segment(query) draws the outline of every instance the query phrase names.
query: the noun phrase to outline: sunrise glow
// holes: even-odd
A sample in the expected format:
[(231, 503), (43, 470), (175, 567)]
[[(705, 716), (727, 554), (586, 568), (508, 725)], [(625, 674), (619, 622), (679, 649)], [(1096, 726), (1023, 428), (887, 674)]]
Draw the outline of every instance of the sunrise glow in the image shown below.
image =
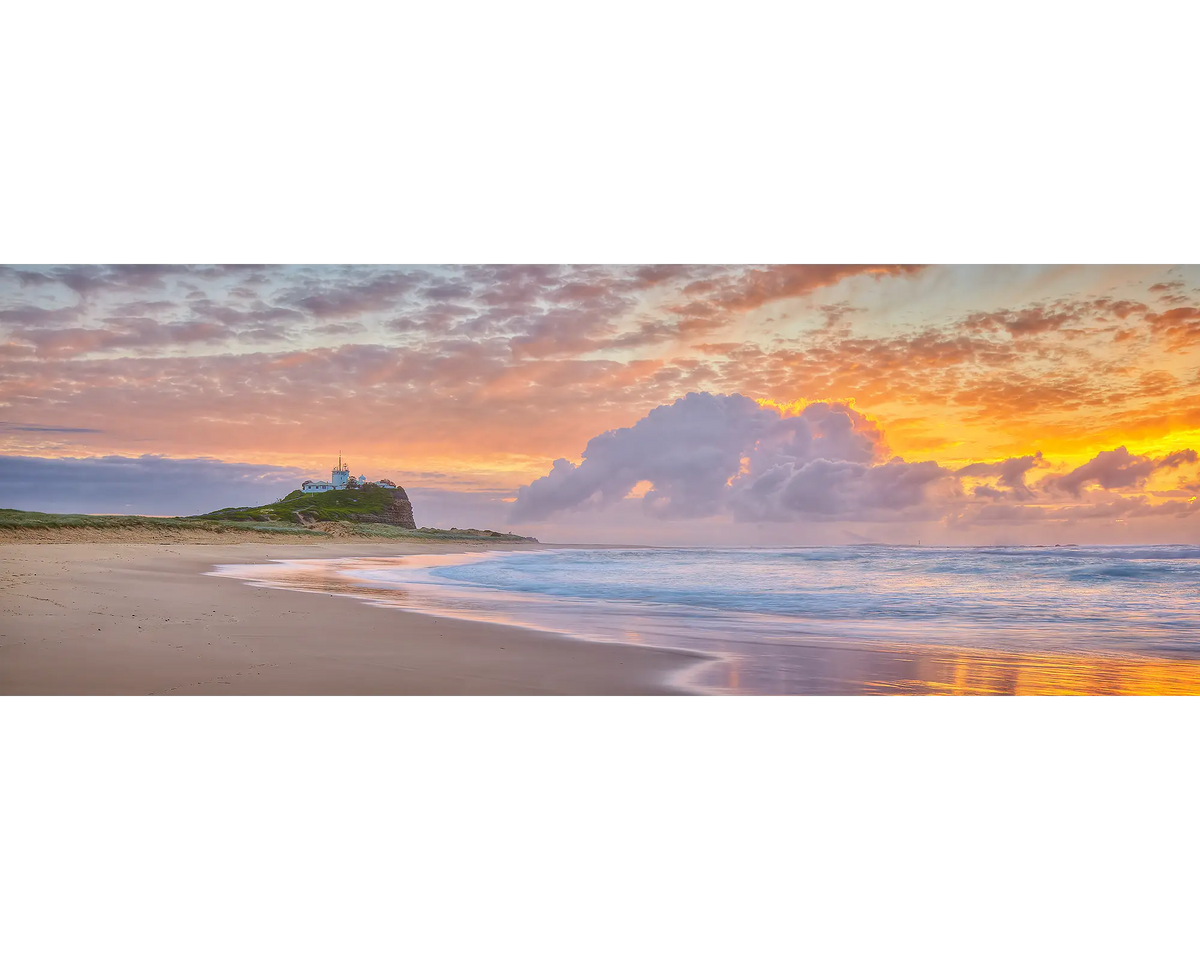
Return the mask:
[[(942, 536), (956, 542), (989, 542), (1004, 526), (1036, 540), (1039, 525), (1070, 526), (1080, 538), (1196, 536), (1197, 466), (1187, 453), (1200, 447), (1200, 275), (1193, 267), (689, 266), (645, 267), (30, 267), (0, 270), (0, 437), (7, 470), (71, 471), (93, 510), (114, 510), (103, 480), (126, 462), (152, 474), (167, 462), (197, 465), (174, 482), (180, 510), (206, 505), (204, 486), (231, 474), (267, 493), (309, 475), (323, 475), (341, 450), (357, 472), (400, 477), (427, 497), (503, 525), (518, 516), (538, 530), (643, 529), (648, 521), (667, 540), (683, 535), (673, 519), (744, 540), (786, 534), (820, 540), (853, 534), (889, 540)], [(635, 445), (598, 475), (609, 432), (632, 428), (652, 413), (697, 393), (741, 397), (786, 422), (822, 405), (853, 412), (867, 464), (928, 464), (902, 506), (749, 507), (746, 498), (770, 457), (796, 458), (791, 446), (768, 454), (769, 436), (733, 437), (719, 481), (729, 496), (669, 494), (672, 472), (705, 453), (702, 425), (690, 424), (685, 448)], [(599, 483), (582, 498), (529, 506), (557, 460), (569, 461)], [(1029, 458), (1012, 487), (985, 466)], [(769, 533), (746, 523), (750, 516), (773, 522)], [(149, 509), (121, 492), (129, 510)]]
[(724, 698), (1171, 698), (1200, 696), (1200, 265), (1189, 262), (927, 262), (923, 260), (698, 260), (694, 262), (290, 262), (0, 262), (0, 699), (5, 698)]

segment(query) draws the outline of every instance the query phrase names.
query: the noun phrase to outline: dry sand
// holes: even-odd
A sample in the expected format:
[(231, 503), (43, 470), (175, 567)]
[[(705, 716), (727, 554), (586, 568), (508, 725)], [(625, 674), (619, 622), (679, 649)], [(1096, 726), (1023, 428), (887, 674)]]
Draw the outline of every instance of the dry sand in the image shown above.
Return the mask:
[(242, 581), (202, 575), (218, 564), (288, 558), (414, 555), (488, 548), (460, 543), (324, 542), (269, 537), (255, 542), (213, 544), (168, 542), (0, 543), (0, 694), (646, 694), (678, 692), (669, 679), (700, 659), (683, 653), (630, 645), (593, 643), (514, 627), (455, 620), (369, 605), (352, 597), (320, 595), (251, 586)]

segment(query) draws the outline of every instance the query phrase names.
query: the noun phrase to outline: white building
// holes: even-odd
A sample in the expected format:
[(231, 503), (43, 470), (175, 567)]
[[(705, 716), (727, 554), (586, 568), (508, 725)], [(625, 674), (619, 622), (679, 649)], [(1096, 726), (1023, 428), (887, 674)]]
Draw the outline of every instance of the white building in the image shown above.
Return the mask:
[(338, 465), (332, 472), (332, 482), (334, 489), (345, 489), (348, 484), (350, 476), (348, 466), (343, 464), (339, 453)]
[[(304, 480), (301, 486), (301, 490), (306, 493), (312, 493), (346, 489), (350, 481), (349, 466), (343, 463), (339, 454), (338, 466), (331, 472), (331, 481)], [(382, 481), (380, 485), (390, 489), (395, 489), (395, 484), (390, 481)], [(359, 485), (365, 485), (368, 481), (365, 474), (356, 479)]]

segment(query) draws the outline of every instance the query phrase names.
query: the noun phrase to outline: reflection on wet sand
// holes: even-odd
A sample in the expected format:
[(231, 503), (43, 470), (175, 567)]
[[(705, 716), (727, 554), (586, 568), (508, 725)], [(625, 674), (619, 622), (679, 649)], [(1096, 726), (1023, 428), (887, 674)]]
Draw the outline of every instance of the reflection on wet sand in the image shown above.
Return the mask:
[[(884, 646), (856, 647), (833, 641), (826, 643), (787, 642), (785, 650), (759, 656), (728, 652), (728, 659), (704, 668), (699, 683), (710, 692), (784, 693), (818, 695), (859, 694), (990, 695), (1086, 695), (1111, 696), (1150, 695), (1200, 695), (1200, 665), (1194, 661), (1164, 658), (1027, 654), (927, 646), (896, 647)], [(746, 673), (755, 675), (750, 683), (743, 682)]]
[[(1033, 695), (1200, 695), (1200, 661), (1164, 657), (1063, 653), (1031, 653), (912, 644), (739, 637), (735, 642), (698, 641), (688, 647), (715, 658), (691, 669), (683, 680), (689, 688), (711, 693), (841, 695), (854, 694)], [(510, 623), (547, 630), (479, 598), (455, 594), (451, 600), (433, 602), (428, 590), (398, 586), (378, 587), (356, 577), (356, 573), (382, 565), (377, 558), (229, 566), (219, 572), (263, 585), (309, 592), (348, 595), (391, 606), (487, 622)], [(666, 645), (635, 630), (614, 628), (609, 638), (632, 644)]]
[(411, 596), (401, 587), (377, 588), (350, 579), (333, 571), (351, 568), (344, 566), (347, 561), (339, 561), (337, 567), (320, 568), (285, 565), (273, 566), (254, 566), (252, 580), (267, 586), (274, 586), (314, 593), (348, 595), (398, 606), (408, 607), (413, 605)]
[(934, 674), (923, 678), (931, 692), (1030, 695), (1194, 695), (1200, 692), (1200, 666), (1194, 661), (1145, 657), (1090, 657), (1043, 655), (1016, 656), (975, 652), (958, 652), (946, 657), (930, 657)]

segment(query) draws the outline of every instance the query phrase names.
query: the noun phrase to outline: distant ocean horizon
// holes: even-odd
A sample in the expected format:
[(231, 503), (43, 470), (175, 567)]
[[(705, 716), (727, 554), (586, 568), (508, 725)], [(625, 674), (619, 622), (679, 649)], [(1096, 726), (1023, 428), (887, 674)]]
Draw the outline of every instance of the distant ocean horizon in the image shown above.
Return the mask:
[(352, 558), (227, 566), (220, 572), (271, 585), (304, 588), (305, 578), (319, 578), (322, 588), (427, 613), (530, 627), (596, 641), (641, 644), (687, 650), (712, 657), (708, 667), (691, 671), (681, 684), (705, 692), (788, 693), (931, 692), (1200, 692), (1200, 549), (1198, 545), (954, 547), (861, 544), (835, 547), (572, 547), (397, 558)]

